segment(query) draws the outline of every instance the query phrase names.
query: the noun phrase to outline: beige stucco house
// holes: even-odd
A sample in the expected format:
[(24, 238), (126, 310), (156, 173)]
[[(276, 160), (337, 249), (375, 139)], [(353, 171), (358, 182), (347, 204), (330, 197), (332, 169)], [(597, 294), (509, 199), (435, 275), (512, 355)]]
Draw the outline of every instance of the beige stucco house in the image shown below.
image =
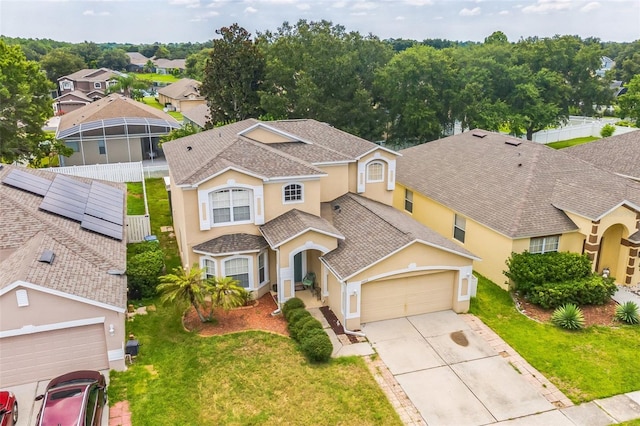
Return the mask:
[(169, 85), (158, 90), (158, 99), (159, 103), (170, 109), (175, 111), (186, 112), (200, 105), (206, 105), (206, 100), (204, 96), (200, 94), (200, 89), (201, 83), (196, 80), (187, 78), (183, 78)]
[(179, 128), (180, 124), (167, 113), (119, 94), (112, 94), (62, 116), (55, 137), (61, 140), (75, 152), (69, 157), (60, 156), (60, 164), (64, 166), (132, 162), (157, 159), (165, 157), (159, 145), (160, 137), (169, 133), (172, 129)]
[(123, 74), (106, 68), (100, 68), (98, 69), (83, 69), (71, 74), (60, 77), (57, 81), (58, 87), (58, 96), (54, 101), (54, 110), (57, 115), (65, 114), (76, 110), (94, 101), (104, 97), (110, 85), (117, 84), (117, 78)]
[[(0, 272), (0, 387), (48, 379), (67, 372), (80, 369), (124, 369), (125, 314), (127, 285), (123, 273), (126, 267), (126, 244), (123, 238), (122, 223), (124, 219), (125, 187), (120, 184), (105, 183), (79, 178), (73, 178), (44, 171), (4, 165), (0, 169)], [(101, 214), (90, 210), (96, 205), (91, 201), (82, 201), (82, 197), (102, 196), (105, 192), (121, 198), (120, 212), (106, 207), (120, 225), (104, 222)], [(105, 231), (101, 226), (120, 231), (108, 236), (91, 230)]]
[(266, 122), (250, 119), (165, 143), (164, 148), (169, 167), (174, 226), (183, 265), (199, 264), (209, 276), (232, 276), (257, 297), (271, 292), (281, 304), (303, 289), (300, 282), (311, 271), (323, 303), (331, 308), (348, 330), (360, 329), (360, 323), (446, 309), (466, 312), (473, 289), (471, 265), (476, 256), (391, 207), (395, 185), (397, 153), (314, 120), (289, 120)]
[(398, 160), (396, 189), (393, 203), (395, 207), (445, 236), (458, 245), (482, 257), (482, 262), (474, 264), (475, 270), (506, 288), (505, 262), (513, 252), (532, 252), (567, 251), (587, 254), (593, 261), (594, 270), (600, 274), (606, 268), (619, 284), (639, 284), (638, 251), (640, 244), (640, 185), (632, 180), (577, 158), (564, 150), (556, 150), (540, 144), (482, 130), (474, 130), (403, 150)]

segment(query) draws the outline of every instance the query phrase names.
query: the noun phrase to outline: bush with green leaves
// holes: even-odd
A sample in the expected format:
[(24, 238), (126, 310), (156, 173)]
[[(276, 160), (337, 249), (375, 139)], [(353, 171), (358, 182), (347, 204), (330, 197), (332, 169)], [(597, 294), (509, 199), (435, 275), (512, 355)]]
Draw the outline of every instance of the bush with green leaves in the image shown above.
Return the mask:
[(609, 137), (613, 135), (615, 131), (615, 126), (614, 126), (610, 124), (607, 124), (603, 126), (600, 132), (601, 137), (604, 138), (605, 138)]
[(583, 328), (585, 323), (584, 315), (581, 309), (576, 304), (568, 303), (557, 308), (553, 313), (551, 319), (552, 323), (557, 326), (569, 330), (578, 330)]
[(128, 259), (132, 257), (139, 254), (152, 251), (160, 251), (159, 241), (145, 241), (143, 242), (135, 243), (131, 243), (127, 245), (127, 253)]
[(288, 316), (286, 318), (288, 323), (292, 325), (295, 325), (298, 321), (304, 317), (312, 315), (304, 308), (297, 308), (288, 312)]
[(602, 305), (608, 301), (617, 289), (613, 278), (593, 274), (588, 277), (572, 281), (560, 282), (546, 283), (532, 287), (525, 295), (530, 302), (546, 309), (551, 308), (555, 308), (564, 304), (569, 303), (580, 305)]
[(310, 329), (302, 336), (300, 344), (301, 350), (308, 359), (313, 362), (327, 362), (330, 358), (333, 350), (333, 346), (326, 332), (322, 329)]
[(158, 248), (158, 250), (144, 251), (128, 258), (126, 271), (128, 287), (128, 299), (138, 299), (152, 297), (156, 295), (156, 288), (159, 283), (159, 276), (163, 273), (164, 267), (164, 256), (162, 251)]
[(639, 307), (634, 301), (628, 301), (616, 307), (615, 318), (620, 321), (629, 324), (640, 324), (640, 318)]
[(300, 298), (295, 297), (288, 300), (283, 304), (282, 308), (282, 312), (285, 318), (287, 318), (287, 315), (291, 310), (301, 308), (305, 308), (305, 304), (304, 303)]
[(300, 341), (305, 334), (310, 330), (315, 329), (323, 330), (322, 324), (315, 318), (311, 316), (303, 317), (295, 323), (289, 323), (289, 329), (291, 337), (295, 340)]

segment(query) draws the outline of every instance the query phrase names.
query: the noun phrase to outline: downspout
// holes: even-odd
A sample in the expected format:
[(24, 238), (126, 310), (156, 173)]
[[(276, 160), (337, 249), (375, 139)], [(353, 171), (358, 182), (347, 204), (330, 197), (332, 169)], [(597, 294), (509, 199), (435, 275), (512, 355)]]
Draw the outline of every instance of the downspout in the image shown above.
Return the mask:
[(349, 312), (349, 308), (348, 301), (349, 295), (346, 290), (347, 288), (346, 284), (344, 281), (340, 281), (341, 285), (343, 285), (345, 289), (344, 293), (345, 301), (344, 305), (345, 307), (344, 320), (342, 324), (343, 330), (345, 334), (358, 336), (361, 337), (366, 337), (365, 333), (354, 331), (347, 329), (346, 325), (347, 313)]
[(280, 262), (280, 253), (279, 248), (275, 248), (276, 256), (276, 287), (277, 291), (278, 303), (277, 301), (278, 308), (271, 313), (272, 317), (281, 313), (280, 298), (280, 287), (279, 283), (280, 279), (280, 270), (279, 266)]

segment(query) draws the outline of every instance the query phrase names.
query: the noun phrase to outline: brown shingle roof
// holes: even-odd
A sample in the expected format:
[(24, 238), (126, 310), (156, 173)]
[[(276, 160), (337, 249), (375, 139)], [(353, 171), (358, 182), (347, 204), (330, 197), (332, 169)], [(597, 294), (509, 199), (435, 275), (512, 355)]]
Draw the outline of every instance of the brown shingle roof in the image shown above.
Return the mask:
[(183, 113), (184, 118), (194, 123), (203, 129), (209, 120), (210, 112), (208, 104), (201, 104), (189, 109)]
[[(4, 254), (0, 261), (0, 289), (19, 279), (44, 287), (82, 297), (124, 309), (126, 305), (126, 277), (108, 274), (109, 269), (124, 271), (126, 267), (126, 241), (118, 241), (83, 229), (76, 222), (38, 209), (43, 197), (0, 183), (0, 253)], [(51, 265), (37, 261), (44, 249), (53, 250), (57, 257)], [(51, 180), (57, 175), (41, 170), (19, 168), (23, 171)], [(0, 182), (15, 167), (5, 165), (0, 171)], [(124, 189), (123, 184), (104, 183)], [(74, 178), (87, 183), (88, 179)]]
[(196, 99), (204, 99), (204, 96), (200, 95), (200, 89), (201, 83), (193, 79), (183, 78), (165, 87), (158, 90), (158, 94), (161, 94), (168, 97), (172, 99), (188, 99), (189, 95), (196, 95)]
[(199, 244), (193, 247), (193, 251), (200, 251), (216, 255), (240, 252), (253, 252), (261, 250), (268, 247), (266, 240), (260, 235), (255, 235), (240, 233), (236, 234), (230, 234), (221, 236)]
[(473, 254), (416, 221), (402, 212), (392, 207), (349, 192), (330, 203), (332, 209), (323, 209), (328, 215), (327, 219), (345, 236), (344, 240), (339, 242), (338, 248), (324, 255), (323, 258), (331, 268), (341, 279), (345, 279), (391, 254), (397, 250), (413, 242), (422, 242), (468, 258), (477, 259)]
[(640, 180), (640, 130), (634, 130), (634, 131), (567, 148), (566, 147), (563, 151), (572, 156), (586, 161), (606, 170), (625, 176)]
[(75, 81), (105, 81), (110, 79), (121, 75), (122, 74), (107, 68), (100, 68), (98, 69), (86, 69), (80, 70), (68, 75), (58, 78), (58, 80), (68, 79)]
[(262, 233), (269, 244), (274, 249), (290, 239), (307, 231), (316, 231), (328, 235), (335, 236), (339, 239), (344, 239), (344, 236), (329, 222), (325, 219), (296, 209), (293, 209), (273, 219), (260, 227)]
[(119, 94), (112, 94), (85, 106), (62, 116), (58, 128), (58, 132), (71, 128), (80, 124), (107, 119), (129, 117), (157, 119), (164, 120), (170, 123), (177, 124), (176, 120), (168, 114), (162, 111), (145, 104), (123, 96)]
[[(566, 210), (594, 220), (625, 200), (640, 206), (639, 187), (628, 180), (600, 169), (564, 153), (536, 143), (496, 133), (475, 130), (402, 150), (397, 167), (397, 182), (511, 238), (519, 238), (557, 234), (571, 231), (578, 228), (562, 210)], [(481, 131), (487, 135), (481, 138), (472, 135)]]

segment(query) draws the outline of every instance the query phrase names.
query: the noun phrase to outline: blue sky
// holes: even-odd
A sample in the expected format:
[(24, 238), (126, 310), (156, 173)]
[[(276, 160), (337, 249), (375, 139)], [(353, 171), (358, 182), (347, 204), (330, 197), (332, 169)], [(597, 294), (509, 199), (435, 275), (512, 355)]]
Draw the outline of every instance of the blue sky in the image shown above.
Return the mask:
[(496, 30), (504, 32), (511, 42), (529, 36), (550, 37), (557, 34), (574, 34), (583, 37), (593, 36), (605, 41), (629, 42), (640, 39), (640, 0), (520, 0), (227, 0), (0, 0), (0, 34), (12, 37), (45, 38), (76, 43), (81, 41), (133, 43), (203, 42), (215, 38), (215, 29), (237, 23), (253, 34), (267, 30), (276, 30), (285, 20), (294, 25), (300, 18), (310, 21), (326, 20), (342, 25), (349, 31), (357, 31), (364, 35), (370, 33), (381, 38), (404, 38), (420, 40), (431, 38), (480, 41)]

